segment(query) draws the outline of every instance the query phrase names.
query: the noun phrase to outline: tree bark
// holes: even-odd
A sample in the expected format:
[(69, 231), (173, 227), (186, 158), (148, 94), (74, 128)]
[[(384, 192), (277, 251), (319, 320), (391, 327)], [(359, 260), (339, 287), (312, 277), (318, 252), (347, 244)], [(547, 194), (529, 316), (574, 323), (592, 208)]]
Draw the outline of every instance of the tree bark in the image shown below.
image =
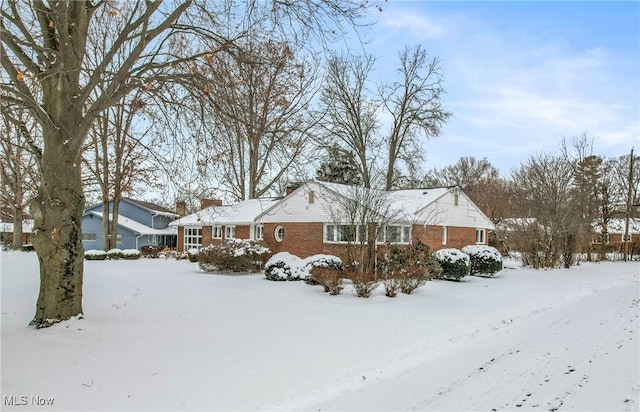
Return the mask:
[(17, 205), (13, 207), (13, 233), (11, 249), (18, 250), (22, 248), (23, 244), (23, 235), (22, 224), (23, 220), (22, 213), (22, 208), (18, 207), (18, 201), (14, 204)]
[(82, 297), (84, 252), (81, 233), (81, 224), (84, 202), (80, 166), (80, 151), (75, 144), (68, 145), (64, 143), (67, 138), (60, 129), (49, 128), (44, 135), (46, 142), (42, 160), (41, 184), (37, 195), (30, 207), (35, 220), (33, 238), (33, 242), (40, 264), (40, 289), (36, 307), (36, 312), (31, 324), (37, 328), (46, 327), (82, 314)]

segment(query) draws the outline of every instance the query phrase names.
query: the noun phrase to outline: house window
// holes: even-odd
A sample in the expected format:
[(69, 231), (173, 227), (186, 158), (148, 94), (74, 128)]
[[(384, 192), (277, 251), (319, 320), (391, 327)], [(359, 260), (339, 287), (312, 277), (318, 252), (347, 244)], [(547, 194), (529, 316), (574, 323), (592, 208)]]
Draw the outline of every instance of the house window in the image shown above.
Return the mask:
[(184, 227), (184, 250), (195, 249), (199, 249), (202, 245), (202, 229), (199, 227)]
[(275, 240), (279, 243), (283, 241), (284, 239), (285, 234), (285, 230), (283, 226), (279, 225), (275, 228), (274, 232), (274, 236)]
[(313, 204), (315, 199), (315, 195), (313, 191), (309, 191), (308, 194), (308, 202), (309, 204)]
[[(122, 234), (117, 234), (116, 237), (116, 243), (118, 244), (122, 243), (123, 239)], [(108, 235), (108, 239), (110, 240), (111, 239), (111, 235)]]
[(235, 226), (226, 226), (225, 229), (225, 238), (228, 239), (235, 239)]
[(447, 243), (447, 228), (448, 227), (444, 226), (442, 228), (442, 245), (446, 245)]
[[(603, 237), (601, 234), (597, 234), (593, 236), (592, 240), (592, 244), (602, 244)], [(605, 239), (605, 244), (609, 244), (609, 234), (607, 233), (604, 239)]]
[(222, 226), (213, 226), (212, 229), (212, 238), (215, 239), (222, 239)]
[(257, 240), (263, 240), (264, 236), (264, 228), (262, 224), (258, 225), (257, 224), (254, 228), (254, 239)]
[(82, 240), (85, 241), (93, 241), (97, 239), (96, 234), (94, 233), (82, 233)]
[(395, 226), (385, 226), (385, 243), (409, 243), (410, 239), (410, 226), (402, 226), (399, 225)]
[(351, 243), (360, 241), (366, 239), (366, 227), (362, 225), (349, 225), (327, 224), (325, 227), (325, 242)]
[(486, 230), (484, 229), (476, 229), (476, 244), (485, 244), (486, 232)]
[(632, 242), (632, 234), (628, 234), (630, 235), (622, 235), (622, 242), (624, 243), (628, 243)]

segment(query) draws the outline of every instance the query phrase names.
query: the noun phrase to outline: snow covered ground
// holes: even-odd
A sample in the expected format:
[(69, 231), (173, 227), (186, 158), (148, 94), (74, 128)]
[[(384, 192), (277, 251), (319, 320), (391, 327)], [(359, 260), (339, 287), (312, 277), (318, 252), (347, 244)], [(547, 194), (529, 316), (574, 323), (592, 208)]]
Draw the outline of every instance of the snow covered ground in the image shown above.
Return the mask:
[(34, 253), (2, 252), (1, 256), (2, 338), (2, 410), (172, 410), (306, 410), (310, 411), (351, 410), (568, 410), (635, 411), (639, 410), (640, 340), (639, 332), (640, 270), (639, 262), (586, 264), (567, 270), (536, 271), (522, 268), (505, 269), (494, 278), (467, 277), (463, 282), (433, 281), (411, 294), (388, 299), (379, 288), (371, 299), (359, 299), (349, 284), (338, 297), (323, 293), (321, 287), (297, 282), (269, 282), (261, 275), (226, 276), (202, 273), (194, 263), (173, 260), (89, 261), (85, 263), (84, 310), (86, 319), (68, 321), (48, 329), (34, 330), (26, 326), (33, 316), (38, 290), (38, 262)]

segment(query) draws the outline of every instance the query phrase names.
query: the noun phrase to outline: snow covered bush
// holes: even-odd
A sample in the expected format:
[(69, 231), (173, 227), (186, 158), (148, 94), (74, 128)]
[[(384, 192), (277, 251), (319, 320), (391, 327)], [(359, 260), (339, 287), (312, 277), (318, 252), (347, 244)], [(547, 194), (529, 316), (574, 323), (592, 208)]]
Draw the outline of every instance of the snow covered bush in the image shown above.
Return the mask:
[(187, 250), (187, 258), (190, 262), (194, 263), (199, 261), (198, 260), (199, 249), (194, 248)]
[(210, 245), (200, 249), (197, 254), (197, 259), (200, 269), (206, 272), (212, 272), (216, 271), (227, 272), (254, 272), (259, 270), (264, 262), (265, 256), (269, 253), (269, 249), (263, 246), (258, 242), (254, 240), (231, 239), (227, 243), (219, 245)]
[(468, 255), (457, 249), (451, 248), (446, 249), (440, 249), (435, 252), (435, 256), (442, 269), (441, 278), (449, 280), (459, 280), (470, 273), (470, 260)]
[(123, 259), (132, 260), (136, 260), (140, 258), (141, 256), (141, 252), (136, 249), (124, 249), (126, 250), (122, 250), (121, 254)]
[(98, 250), (92, 249), (91, 250), (87, 250), (84, 255), (86, 260), (105, 260), (107, 256), (106, 252), (102, 250)]
[(279, 252), (272, 256), (265, 264), (265, 276), (268, 280), (277, 281), (298, 280), (300, 279), (299, 270), (302, 265), (302, 259), (288, 252)]
[(314, 273), (318, 273), (318, 269), (324, 268), (328, 269), (332, 269), (340, 271), (344, 270), (342, 260), (338, 257), (333, 255), (323, 254), (317, 254), (308, 257), (302, 260), (301, 265), (298, 269), (298, 276), (310, 285), (319, 284), (318, 280), (314, 278)]
[(483, 245), (469, 245), (462, 248), (462, 252), (468, 255), (470, 259), (470, 274), (474, 275), (491, 277), (491, 276), (503, 269), (503, 261), (500, 252), (494, 247)]
[(123, 257), (122, 250), (117, 248), (116, 248), (108, 250), (107, 253), (107, 259), (113, 260), (117, 260)]

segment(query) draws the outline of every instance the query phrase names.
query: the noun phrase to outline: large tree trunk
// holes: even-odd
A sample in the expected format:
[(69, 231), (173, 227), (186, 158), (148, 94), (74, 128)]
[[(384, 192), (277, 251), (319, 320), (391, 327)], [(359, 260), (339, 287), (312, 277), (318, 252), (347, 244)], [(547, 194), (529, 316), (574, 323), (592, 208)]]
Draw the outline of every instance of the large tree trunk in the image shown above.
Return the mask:
[(53, 324), (82, 314), (82, 296), (84, 252), (82, 243), (81, 224), (84, 201), (80, 168), (80, 152), (75, 144), (65, 144), (68, 138), (60, 130), (45, 130), (46, 143), (42, 160), (41, 183), (38, 194), (32, 203), (31, 208), (35, 220), (33, 242), (40, 264), (40, 291), (37, 303), (35, 316), (31, 324), (39, 328), (49, 326)]

